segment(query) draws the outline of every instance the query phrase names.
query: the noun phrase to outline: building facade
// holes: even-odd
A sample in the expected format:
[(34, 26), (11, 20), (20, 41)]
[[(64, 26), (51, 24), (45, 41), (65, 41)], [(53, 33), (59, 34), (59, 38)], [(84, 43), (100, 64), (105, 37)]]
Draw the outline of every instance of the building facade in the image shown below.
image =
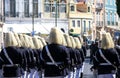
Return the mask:
[(68, 33), (75, 35), (87, 36), (88, 37), (91, 39), (92, 39), (92, 19), (93, 21), (92, 12), (92, 8), (91, 10), (92, 7), (90, 3), (85, 1), (86, 0), (77, 1), (71, 0), (69, 3), (69, 19), (68, 17), (69, 21), (69, 27), (68, 27), (70, 32)]
[(53, 0), (4, 0), (4, 5), (5, 3), (4, 7), (5, 7), (4, 11), (5, 17), (5, 21), (4, 32), (12, 31), (20, 33), (36, 33), (45, 34), (43, 33), (47, 34), (49, 33), (51, 28), (56, 26), (57, 27), (61, 28), (65, 30), (67, 33), (68, 27), (67, 10), (67, 1), (65, 0), (59, 0), (56, 2)]
[(0, 22), (3, 22), (4, 20), (4, 11), (3, 13), (4, 9), (3, 11), (4, 7), (3, 2), (5, 0), (0, 0)]
[(93, 3), (92, 7), (93, 17), (93, 30), (94, 40), (98, 37), (99, 37), (98, 33), (99, 35), (99, 32), (104, 25), (104, 13), (105, 9), (104, 8), (104, 4), (103, 0), (92, 0), (92, 5)]
[[(4, 0), (4, 13), (5, 19), (4, 32), (13, 31), (19, 33), (31, 33), (35, 34), (36, 33), (45, 34), (43, 33), (47, 34), (49, 33), (51, 28), (53, 27), (57, 27), (65, 31), (65, 33), (80, 34), (85, 34), (91, 31), (92, 25), (92, 13), (91, 5), (87, 5), (87, 1), (86, 3), (85, 0), (49, 0), (34, 0), (34, 3), (33, 0)], [(75, 30), (73, 31), (75, 32), (70, 32), (71, 29)], [(82, 7), (83, 6), (85, 7)]]
[(110, 32), (112, 36), (114, 36), (114, 32), (119, 31), (118, 20), (119, 17), (118, 16), (116, 6), (116, 0), (106, 0), (105, 5), (105, 15), (106, 19), (105, 20), (106, 24), (107, 28), (106, 26), (106, 31)]
[(93, 19), (94, 31), (95, 29), (94, 34), (97, 35), (96, 37), (97, 39), (97, 36), (99, 37), (98, 33), (99, 35), (99, 32), (102, 28), (111, 33), (112, 36), (113, 34), (112, 33), (117, 30), (115, 29), (118, 29), (118, 16), (116, 12), (118, 12), (116, 10), (116, 6), (115, 2), (117, 1), (113, 0), (92, 0), (93, 2), (93, 13), (94, 21)]

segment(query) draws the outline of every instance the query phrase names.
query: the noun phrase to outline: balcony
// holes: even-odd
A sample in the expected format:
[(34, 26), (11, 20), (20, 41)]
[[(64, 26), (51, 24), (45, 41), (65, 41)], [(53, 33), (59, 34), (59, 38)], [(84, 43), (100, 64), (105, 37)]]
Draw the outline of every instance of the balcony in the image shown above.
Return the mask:
[(96, 3), (96, 7), (95, 8), (97, 12), (101, 11), (103, 8), (103, 3)]

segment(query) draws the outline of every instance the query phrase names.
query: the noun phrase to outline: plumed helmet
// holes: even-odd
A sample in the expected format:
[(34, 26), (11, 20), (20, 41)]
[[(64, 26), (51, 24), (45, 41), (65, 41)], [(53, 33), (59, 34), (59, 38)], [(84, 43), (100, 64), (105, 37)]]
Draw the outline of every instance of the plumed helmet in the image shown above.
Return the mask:
[(27, 35), (29, 40), (28, 42), (30, 46), (30, 48), (35, 49), (36, 49), (34, 45), (32, 37)]
[(18, 43), (18, 47), (21, 47), (22, 45), (22, 43), (17, 33), (14, 33), (14, 35)]
[(40, 49), (42, 50), (44, 46), (40, 38), (38, 38), (38, 41), (40, 45)]
[(110, 34), (106, 33), (103, 33), (102, 36), (101, 44), (101, 48), (106, 49), (113, 48), (112, 44), (111, 46), (112, 41), (111, 43), (111, 38)]
[(80, 49), (81, 48), (81, 44), (79, 39), (77, 38), (79, 37), (74, 37), (75, 42), (76, 44), (76, 48)]
[(29, 48), (30, 46), (29, 39), (27, 35), (23, 34), (23, 39), (25, 43), (25, 47)]
[(18, 34), (19, 38), (21, 42), (21, 47), (28, 47), (26, 42), (23, 36), (23, 34)]
[(44, 38), (41, 37), (39, 38), (43, 46), (47, 45), (47, 44)]
[(71, 36), (70, 35), (70, 39), (72, 43), (72, 48), (76, 48), (76, 44), (74, 38)]
[(62, 39), (63, 41), (62, 37), (62, 33), (59, 29), (55, 27), (56, 28), (51, 28), (51, 31), (49, 37), (49, 44), (55, 43), (53, 44), (58, 44), (62, 45)]
[(18, 46), (18, 44), (16, 39), (13, 33), (11, 32), (7, 33), (5, 33), (4, 40), (4, 45), (5, 47), (12, 46)]
[(83, 45), (83, 38), (80, 36), (78, 36), (78, 38), (80, 41), (81, 45)]
[(70, 36), (68, 34), (64, 34), (65, 39), (68, 47), (72, 47), (72, 43), (70, 39)]
[(41, 46), (39, 41), (38, 38), (34, 37), (32, 37), (33, 42), (36, 49), (40, 49)]
[(114, 42), (110, 33), (106, 33), (108, 42), (109, 42), (109, 48), (114, 48), (115, 46)]
[(43, 38), (39, 36), (35, 36), (37, 39), (38, 37), (38, 39), (40, 43), (42, 49), (46, 44), (47, 46), (47, 44), (44, 38)]

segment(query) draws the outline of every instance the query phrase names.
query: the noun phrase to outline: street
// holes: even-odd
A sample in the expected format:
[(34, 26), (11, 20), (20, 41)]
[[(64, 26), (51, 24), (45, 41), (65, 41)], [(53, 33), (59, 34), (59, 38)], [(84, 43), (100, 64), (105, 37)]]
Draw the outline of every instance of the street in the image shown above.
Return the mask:
[(85, 64), (83, 74), (83, 78), (94, 78), (93, 75), (93, 73), (90, 69), (90, 67), (93, 65), (89, 64), (90, 58), (89, 59), (90, 53), (88, 49), (87, 51), (87, 58), (85, 60)]

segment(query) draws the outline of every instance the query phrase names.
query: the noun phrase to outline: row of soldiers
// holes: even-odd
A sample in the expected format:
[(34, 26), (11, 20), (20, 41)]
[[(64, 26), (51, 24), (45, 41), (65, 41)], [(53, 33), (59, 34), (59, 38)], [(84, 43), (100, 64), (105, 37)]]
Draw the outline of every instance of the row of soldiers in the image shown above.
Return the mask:
[(86, 48), (82, 45), (83, 43), (83, 41), (81, 37), (74, 37), (70, 36), (67, 34), (65, 34), (57, 28), (52, 28), (50, 33), (48, 39), (44, 39), (39, 36), (36, 36), (32, 37), (27, 35), (12, 33), (13, 32), (5, 33), (4, 38), (4, 42), (2, 45), (2, 49), (0, 53), (0, 78), (41, 78), (78, 78), (82, 77), (84, 64), (84, 60), (86, 55)]
[(107, 31), (103, 31), (101, 32), (102, 38), (102, 39), (96, 42), (90, 46), (91, 50), (91, 59), (93, 60), (89, 61), (93, 63), (93, 66), (91, 68), (92, 71), (94, 71), (94, 78), (120, 78), (120, 45), (115, 43), (113, 40), (113, 39), (110, 34), (111, 33), (105, 32)]

